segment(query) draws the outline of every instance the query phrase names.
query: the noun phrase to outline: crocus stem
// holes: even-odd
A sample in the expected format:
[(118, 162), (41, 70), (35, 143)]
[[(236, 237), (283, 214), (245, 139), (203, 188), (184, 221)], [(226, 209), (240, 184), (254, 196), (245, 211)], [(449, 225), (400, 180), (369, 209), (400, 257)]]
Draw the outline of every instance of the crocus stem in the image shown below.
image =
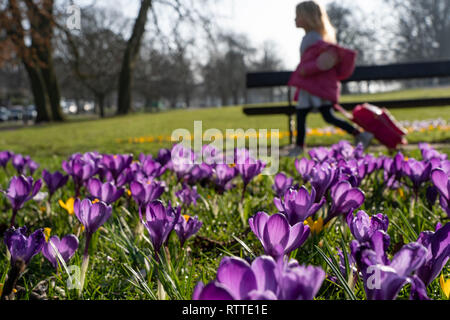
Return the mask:
[(10, 223), (10, 227), (14, 227), (15, 225), (15, 219), (18, 211), (14, 209), (13, 208), (12, 215)]
[(84, 286), (85, 278), (89, 262), (89, 246), (92, 235), (91, 233), (87, 233), (86, 236), (86, 242), (84, 250), (82, 265), (81, 269), (80, 282), (80, 286), (79, 295), (81, 295)]
[(247, 186), (247, 184), (244, 184), (242, 193), (241, 202), (242, 204), (244, 200), (244, 199)]
[(411, 200), (410, 213), (410, 218), (413, 218), (415, 214), (414, 212), (415, 206), (416, 198), (413, 197)]
[(11, 267), (8, 273), (8, 277), (4, 285), (1, 297), (1, 300), (9, 300), (14, 297), (13, 296), (13, 290), (15, 287), (18, 279), (25, 269), (26, 266), (24, 261), (20, 259), (19, 259), (14, 262), (13, 264), (12, 262)]

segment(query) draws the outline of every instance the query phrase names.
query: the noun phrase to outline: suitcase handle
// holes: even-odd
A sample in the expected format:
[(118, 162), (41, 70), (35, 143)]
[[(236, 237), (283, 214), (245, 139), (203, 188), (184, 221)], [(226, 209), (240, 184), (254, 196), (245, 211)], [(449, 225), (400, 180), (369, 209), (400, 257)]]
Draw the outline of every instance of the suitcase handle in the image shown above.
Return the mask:
[(344, 109), (341, 105), (337, 104), (334, 104), (333, 106), (335, 110), (339, 111), (341, 113), (348, 119), (352, 121), (353, 121), (353, 115)]

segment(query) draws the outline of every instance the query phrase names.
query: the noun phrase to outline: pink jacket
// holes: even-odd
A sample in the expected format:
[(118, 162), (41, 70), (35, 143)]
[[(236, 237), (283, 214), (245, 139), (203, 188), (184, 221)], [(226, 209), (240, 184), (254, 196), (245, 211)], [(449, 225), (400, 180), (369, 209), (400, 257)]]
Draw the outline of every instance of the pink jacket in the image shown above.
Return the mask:
[[(299, 90), (303, 89), (311, 94), (333, 102), (338, 103), (340, 95), (340, 81), (345, 79), (351, 76), (355, 68), (356, 52), (324, 41), (319, 41), (305, 51), (297, 68), (292, 74), (287, 85), (297, 87), (297, 89), (294, 100), (298, 99)], [(317, 65), (317, 60), (321, 53), (329, 50), (333, 51), (338, 57), (338, 61), (335, 66), (328, 70), (321, 70)], [(299, 74), (301, 69), (304, 73), (304, 75)]]

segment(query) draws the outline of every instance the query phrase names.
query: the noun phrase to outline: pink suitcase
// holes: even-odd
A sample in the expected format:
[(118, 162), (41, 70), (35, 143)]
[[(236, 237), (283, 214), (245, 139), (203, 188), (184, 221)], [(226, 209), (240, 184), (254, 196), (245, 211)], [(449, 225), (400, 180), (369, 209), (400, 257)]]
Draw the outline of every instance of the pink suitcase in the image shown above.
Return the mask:
[(353, 110), (351, 115), (339, 105), (335, 105), (335, 108), (341, 112), (350, 120), (367, 131), (373, 134), (378, 141), (390, 149), (395, 149), (398, 144), (408, 144), (405, 136), (408, 132), (395, 119), (386, 108), (382, 108), (366, 103), (357, 106)]

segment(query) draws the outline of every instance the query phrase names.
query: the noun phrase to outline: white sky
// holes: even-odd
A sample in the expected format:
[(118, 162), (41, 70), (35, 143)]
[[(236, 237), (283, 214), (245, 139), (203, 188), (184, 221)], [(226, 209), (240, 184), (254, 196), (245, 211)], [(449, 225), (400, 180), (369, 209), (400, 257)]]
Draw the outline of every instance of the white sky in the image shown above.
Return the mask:
[[(286, 70), (291, 70), (295, 68), (299, 61), (299, 48), (302, 37), (304, 33), (301, 29), (297, 29), (294, 22), (295, 14), (295, 6), (302, 0), (216, 0), (212, 7), (217, 17), (216, 23), (224, 28), (232, 30), (237, 33), (242, 33), (248, 36), (253, 46), (261, 48), (264, 41), (271, 40), (278, 46), (278, 50), (280, 57), (283, 61)], [(119, 8), (123, 8), (123, 12), (128, 17), (133, 18), (137, 15), (139, 0), (79, 0), (78, 3), (82, 4), (94, 2), (98, 4)], [(351, 3), (366, 12), (372, 12), (378, 8), (382, 0), (336, 0), (343, 3)], [(325, 5), (334, 0), (316, 0)]]

